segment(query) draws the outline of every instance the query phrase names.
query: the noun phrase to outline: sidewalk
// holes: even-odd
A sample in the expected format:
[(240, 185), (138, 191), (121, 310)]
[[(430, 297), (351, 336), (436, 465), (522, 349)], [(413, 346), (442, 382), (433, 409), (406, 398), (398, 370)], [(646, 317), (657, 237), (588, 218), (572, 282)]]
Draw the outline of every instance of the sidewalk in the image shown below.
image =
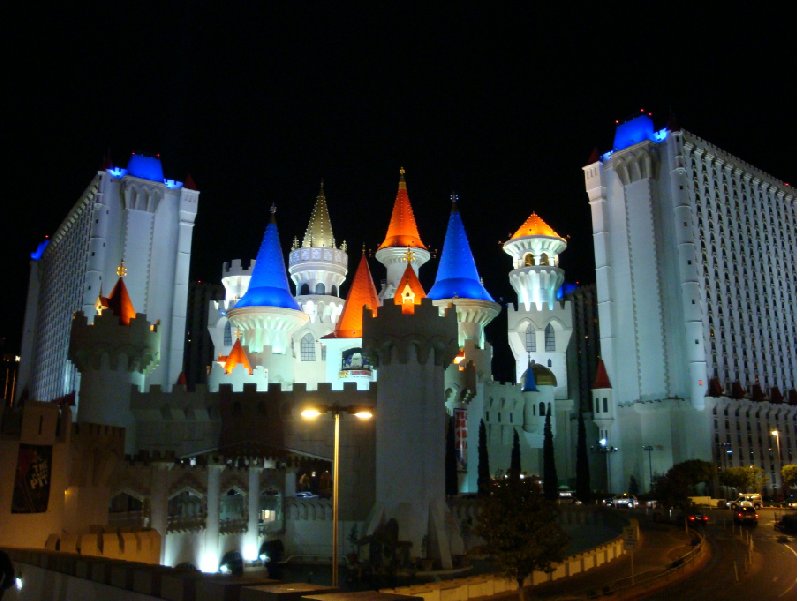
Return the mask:
[[(570, 578), (531, 587), (532, 596), (536, 598), (567, 600), (572, 599), (587, 599), (596, 596), (607, 600), (633, 599), (642, 596), (643, 591), (635, 586), (616, 592), (621, 587), (630, 583), (632, 573), (634, 585), (640, 581), (644, 582), (661, 573), (676, 561), (692, 550), (691, 533), (674, 525), (652, 522), (647, 515), (642, 514), (637, 516), (639, 520), (639, 539), (631, 562), (631, 555), (627, 554), (611, 563)], [(698, 559), (698, 564), (702, 563), (702, 559)]]

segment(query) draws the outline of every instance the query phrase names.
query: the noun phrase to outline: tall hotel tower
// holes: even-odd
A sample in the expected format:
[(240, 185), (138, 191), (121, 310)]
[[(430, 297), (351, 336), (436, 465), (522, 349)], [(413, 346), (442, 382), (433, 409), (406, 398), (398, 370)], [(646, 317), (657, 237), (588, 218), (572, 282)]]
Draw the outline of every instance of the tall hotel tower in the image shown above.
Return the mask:
[(57, 230), (32, 256), (30, 281), (22, 343), (22, 360), (17, 392), (45, 402), (71, 394), (79, 389), (78, 373), (67, 357), (73, 313), (81, 310), (85, 316), (95, 315), (99, 296), (109, 294), (117, 279), (116, 271), (122, 262), (127, 270), (126, 284), (133, 305), (157, 324), (161, 341), (157, 366), (148, 374), (147, 384), (160, 384), (165, 390), (170, 390), (182, 371), (191, 244), (199, 193), (181, 182), (164, 178), (160, 158), (134, 154), (130, 157), (127, 168), (111, 167), (98, 172)]
[[(650, 117), (646, 113), (617, 126), (613, 149), (583, 168), (593, 224), (601, 353), (611, 387), (601, 395), (611, 403), (595, 403), (595, 416), (608, 457), (612, 488), (623, 491), (631, 475), (648, 484), (648, 459), (655, 473), (663, 473), (674, 463), (693, 458), (718, 461), (725, 468), (733, 463), (718, 460), (734, 455), (733, 464), (760, 465), (773, 474), (779, 470), (771, 439), (773, 428), (779, 429), (786, 464), (796, 446), (796, 406), (797, 353), (796, 244), (797, 218), (795, 189), (686, 131), (656, 130)], [(715, 416), (725, 398), (738, 402), (736, 416), (742, 417), (741, 430), (749, 432), (749, 442)]]

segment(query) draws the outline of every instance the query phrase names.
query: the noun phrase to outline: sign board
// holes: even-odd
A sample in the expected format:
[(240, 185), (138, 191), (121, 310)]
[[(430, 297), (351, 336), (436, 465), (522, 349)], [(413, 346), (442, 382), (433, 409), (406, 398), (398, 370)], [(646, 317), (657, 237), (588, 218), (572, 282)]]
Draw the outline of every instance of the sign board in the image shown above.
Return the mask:
[(634, 526), (626, 526), (623, 530), (624, 549), (628, 550), (632, 550), (636, 548), (637, 536), (637, 528)]

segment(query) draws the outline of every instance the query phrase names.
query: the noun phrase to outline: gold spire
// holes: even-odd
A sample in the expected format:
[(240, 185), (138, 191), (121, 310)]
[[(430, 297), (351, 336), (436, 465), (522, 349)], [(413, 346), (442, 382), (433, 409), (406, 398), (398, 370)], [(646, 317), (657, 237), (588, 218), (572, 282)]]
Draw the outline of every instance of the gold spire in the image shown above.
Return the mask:
[(405, 174), (406, 172), (403, 166), (401, 166), (399, 171), (400, 175), (399, 187), (404, 190), (406, 189)]
[(116, 269), (116, 274), (121, 278), (126, 276), (127, 274), (127, 269), (124, 264), (124, 260), (121, 260), (117, 268)]
[(324, 180), (321, 180), (319, 191), (302, 244), (303, 247), (322, 247), (335, 248), (335, 242), (332, 231), (332, 227), (326, 202), (324, 190)]
[(414, 252), (409, 248), (407, 248), (407, 251), (405, 257), (406, 262), (410, 264), (413, 263), (414, 259), (416, 258)]

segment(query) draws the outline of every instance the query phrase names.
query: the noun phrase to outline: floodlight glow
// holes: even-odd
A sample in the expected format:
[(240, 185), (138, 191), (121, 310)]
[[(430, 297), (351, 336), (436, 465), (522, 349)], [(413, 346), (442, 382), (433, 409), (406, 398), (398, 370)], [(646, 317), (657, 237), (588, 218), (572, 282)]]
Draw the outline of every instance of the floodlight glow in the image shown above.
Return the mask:
[(361, 420), (368, 420), (372, 418), (373, 417), (373, 413), (369, 410), (365, 409), (361, 409), (353, 414), (355, 417)]
[(307, 408), (302, 410), (300, 415), (304, 419), (309, 420), (313, 420), (320, 416), (323, 413), (319, 409), (315, 408)]
[(598, 441), (601, 446), (605, 447), (607, 444), (607, 439), (605, 438), (603, 438)]

